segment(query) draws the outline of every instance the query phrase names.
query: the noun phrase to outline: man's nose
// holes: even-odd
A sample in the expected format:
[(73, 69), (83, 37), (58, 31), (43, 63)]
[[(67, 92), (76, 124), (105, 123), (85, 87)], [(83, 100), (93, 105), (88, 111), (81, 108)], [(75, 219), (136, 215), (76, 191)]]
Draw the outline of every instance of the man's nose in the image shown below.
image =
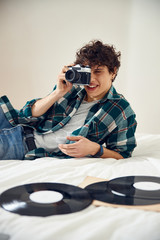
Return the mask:
[(95, 81), (95, 74), (91, 72), (91, 76), (90, 81), (91, 82)]

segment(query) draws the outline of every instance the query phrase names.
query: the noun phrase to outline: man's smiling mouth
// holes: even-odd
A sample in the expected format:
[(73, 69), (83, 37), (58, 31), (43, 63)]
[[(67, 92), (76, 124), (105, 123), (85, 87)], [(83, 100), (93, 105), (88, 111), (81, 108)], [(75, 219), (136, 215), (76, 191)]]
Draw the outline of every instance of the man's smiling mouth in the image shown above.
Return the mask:
[(88, 85), (87, 88), (88, 90), (92, 90), (96, 89), (98, 85)]

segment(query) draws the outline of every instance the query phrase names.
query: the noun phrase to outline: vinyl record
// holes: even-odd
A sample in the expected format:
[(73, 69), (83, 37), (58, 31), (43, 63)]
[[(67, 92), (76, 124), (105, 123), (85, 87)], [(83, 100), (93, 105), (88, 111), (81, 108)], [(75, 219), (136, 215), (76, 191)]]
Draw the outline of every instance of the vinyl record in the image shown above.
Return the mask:
[(124, 194), (129, 197), (140, 198), (148, 199), (152, 199), (154, 200), (159, 199), (160, 201), (160, 188), (156, 190), (147, 190), (139, 189), (134, 186), (135, 185), (142, 182), (145, 183), (154, 183), (160, 186), (160, 179), (159, 177), (147, 176), (125, 176), (127, 177), (122, 177), (110, 180), (108, 183), (108, 187), (113, 191)]
[(102, 182), (100, 182), (89, 185), (85, 188), (90, 194), (92, 199), (94, 200), (98, 200), (104, 202), (113, 204), (128, 205), (145, 205), (156, 204), (160, 203), (160, 199), (150, 199), (136, 198), (127, 196), (124, 194), (120, 194), (112, 192), (112, 191), (108, 186), (108, 182), (106, 181)]
[[(79, 187), (71, 185), (58, 183), (34, 183), (32, 184), (21, 185), (7, 190), (0, 195), (0, 203), (1, 207), (8, 211), (22, 215), (37, 216), (46, 216), (64, 214), (73, 213), (81, 210), (85, 208), (91, 204), (92, 200), (88, 192), (85, 190)], [(62, 199), (57, 202), (45, 203), (41, 203), (31, 200), (30, 196), (34, 194), (35, 192), (46, 191), (53, 191), (62, 194)]]

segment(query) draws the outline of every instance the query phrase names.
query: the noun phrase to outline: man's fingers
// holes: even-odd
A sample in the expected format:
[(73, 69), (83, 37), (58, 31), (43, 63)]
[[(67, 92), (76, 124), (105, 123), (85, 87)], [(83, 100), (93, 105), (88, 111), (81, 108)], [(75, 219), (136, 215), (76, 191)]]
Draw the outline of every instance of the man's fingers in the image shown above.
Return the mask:
[(84, 138), (81, 136), (67, 136), (67, 139), (71, 141), (78, 141)]
[[(71, 144), (59, 144), (59, 147), (65, 149), (75, 149), (77, 144), (75, 143)], [(76, 144), (76, 145), (75, 146), (75, 144)]]

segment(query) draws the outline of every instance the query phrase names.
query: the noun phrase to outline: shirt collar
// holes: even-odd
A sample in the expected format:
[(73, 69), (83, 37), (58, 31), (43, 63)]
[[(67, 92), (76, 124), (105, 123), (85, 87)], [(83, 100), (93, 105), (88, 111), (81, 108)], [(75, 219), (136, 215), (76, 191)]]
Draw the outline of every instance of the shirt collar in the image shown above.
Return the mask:
[(86, 92), (84, 88), (78, 85), (79, 86), (74, 85), (76, 86), (73, 86), (70, 93), (68, 94), (71, 94), (71, 98), (74, 98), (78, 96), (79, 98), (83, 100), (83, 99), (86, 94)]
[(109, 99), (110, 100), (114, 100), (122, 98), (121, 97), (121, 95), (117, 93), (117, 92), (113, 85), (112, 85), (108, 92), (106, 94), (100, 101), (102, 103), (108, 100)]

